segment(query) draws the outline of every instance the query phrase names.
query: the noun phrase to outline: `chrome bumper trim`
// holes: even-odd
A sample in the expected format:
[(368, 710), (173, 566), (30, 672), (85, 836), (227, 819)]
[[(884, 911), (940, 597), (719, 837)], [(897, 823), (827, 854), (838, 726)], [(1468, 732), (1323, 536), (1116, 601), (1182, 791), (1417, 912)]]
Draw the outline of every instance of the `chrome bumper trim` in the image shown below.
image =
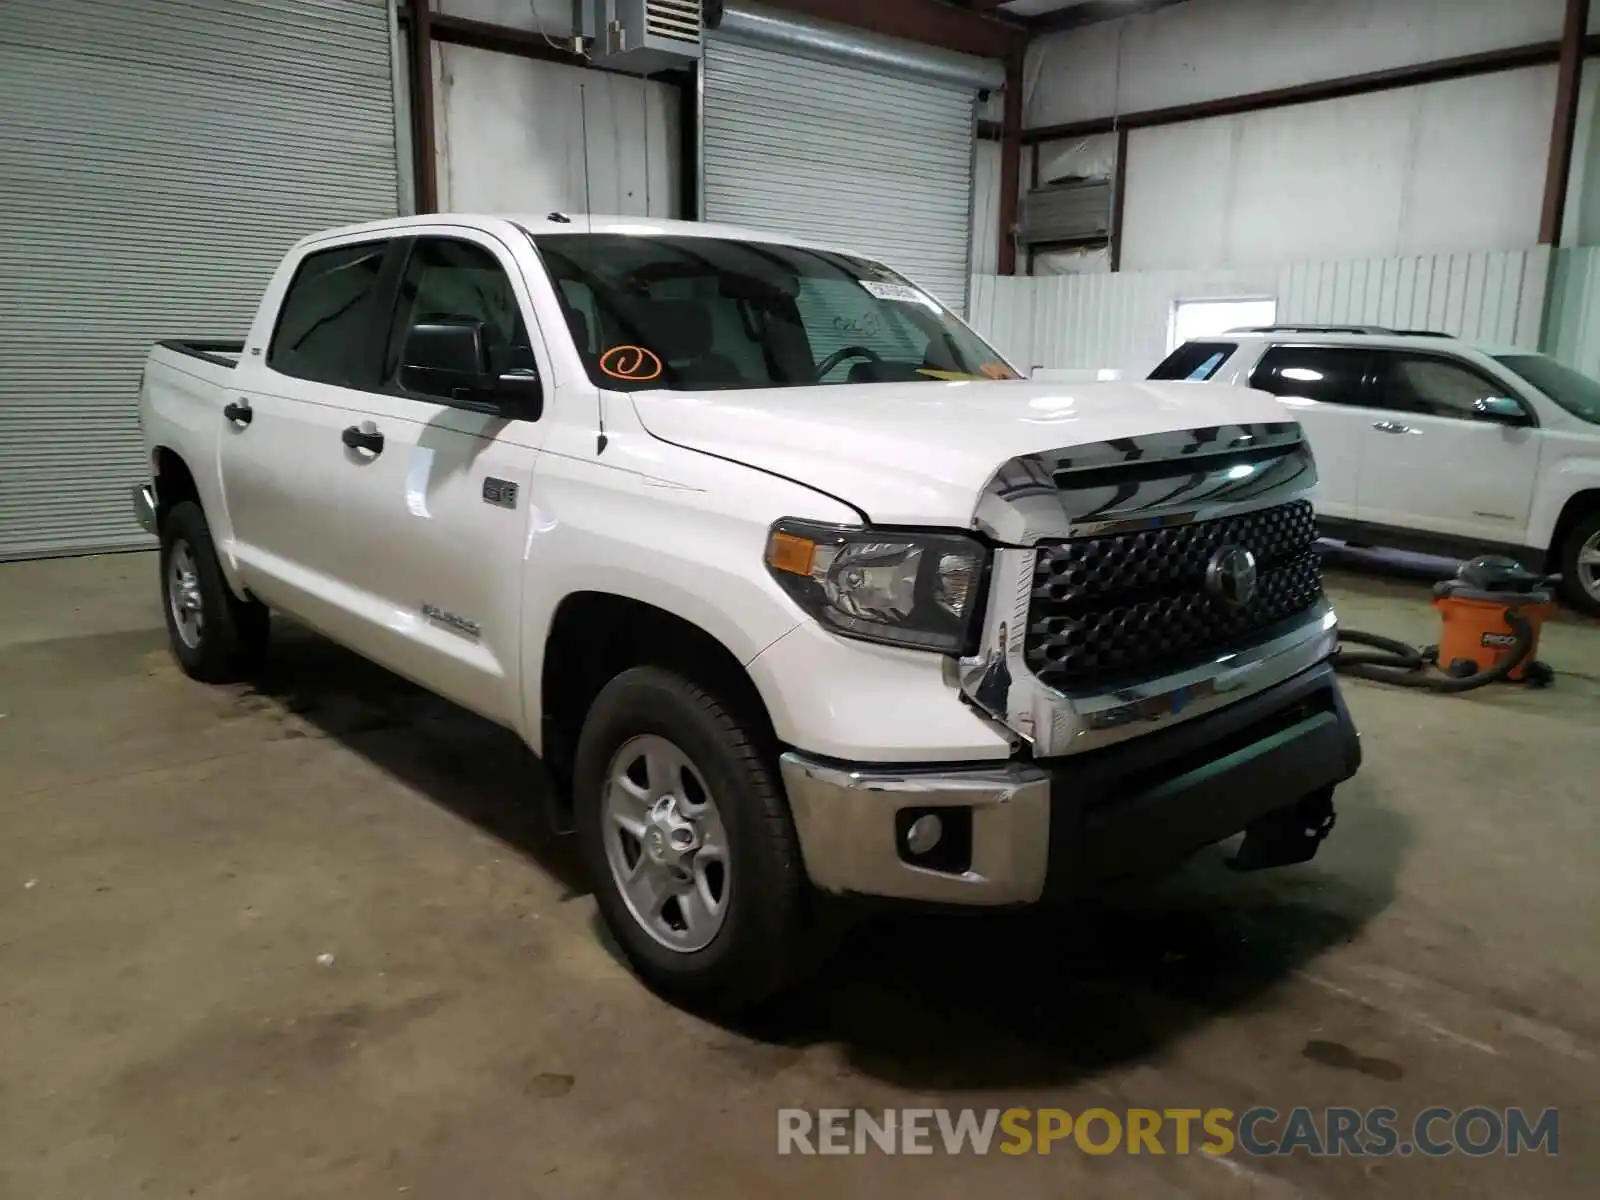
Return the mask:
[(135, 518), (140, 527), (149, 534), (156, 536), (158, 529), (155, 492), (150, 484), (140, 484), (132, 488), (132, 500)]
[[(823, 891), (977, 906), (1017, 905), (1036, 902), (1043, 893), (1049, 857), (1050, 775), (1038, 768), (1019, 764), (929, 771), (830, 765), (793, 751), (781, 755), (780, 765), (808, 876)], [(959, 807), (972, 808), (972, 855), (970, 869), (958, 875), (915, 866), (899, 858), (895, 821), (897, 810), (909, 807)]]

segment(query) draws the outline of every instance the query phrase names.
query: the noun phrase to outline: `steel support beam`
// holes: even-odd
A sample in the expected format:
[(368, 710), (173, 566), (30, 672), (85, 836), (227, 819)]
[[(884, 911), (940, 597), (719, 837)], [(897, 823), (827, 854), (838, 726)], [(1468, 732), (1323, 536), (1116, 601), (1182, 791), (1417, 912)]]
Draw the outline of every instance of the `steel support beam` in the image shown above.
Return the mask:
[[(1126, 188), (1127, 184), (1128, 132), (1126, 128), (1119, 128), (1117, 132), (1116, 151), (1112, 190), (1112, 210), (1110, 218), (1109, 241), (1110, 271), (1119, 272), (1121, 268)], [(1038, 154), (1039, 150), (1036, 146), (1033, 153)]]
[(819, 20), (865, 29), (878, 34), (986, 58), (1005, 59), (1022, 52), (1031, 33), (1028, 27), (1018, 22), (930, 0), (764, 0), (771, 6)]
[(1088, 25), (1135, 15), (1145, 14), (1179, 3), (1184, 0), (1089, 0), (1074, 6), (1040, 14), (1028, 20), (1028, 26), (1034, 35), (1039, 35), (1070, 30)]
[[(1024, 129), (1023, 142), (1029, 145), (1113, 132), (1121, 128), (1135, 130), (1223, 116), (1236, 115), (1487, 74), (1560, 62), (1561, 42), (1548, 42), (1501, 49), (1442, 60), (1181, 105)], [(1582, 42), (1584, 58), (1600, 57), (1600, 33), (1586, 36)], [(997, 141), (1002, 131), (996, 122), (979, 122), (978, 136)]]
[(1539, 243), (1543, 245), (1557, 245), (1561, 235), (1576, 131), (1578, 102), (1590, 5), (1590, 0), (1567, 0), (1562, 38), (1559, 51), (1557, 92), (1555, 101), (1540, 226)]
[(1003, 104), (998, 216), (997, 274), (1016, 275), (1016, 256), (1023, 108), (1023, 56), (1019, 51), (1008, 59)]
[(415, 204), (418, 214), (438, 211), (437, 174), (433, 73), (432, 25), (435, 15), (431, 12), (428, 0), (423, 1), (401, 12), (408, 51), (412, 129), (413, 168), (415, 184)]

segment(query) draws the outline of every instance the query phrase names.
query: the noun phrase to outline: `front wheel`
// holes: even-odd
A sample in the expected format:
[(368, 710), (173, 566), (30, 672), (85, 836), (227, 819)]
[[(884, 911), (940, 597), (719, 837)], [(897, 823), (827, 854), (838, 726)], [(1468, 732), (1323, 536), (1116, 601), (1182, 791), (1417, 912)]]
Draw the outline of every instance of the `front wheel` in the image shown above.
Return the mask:
[(204, 514), (196, 502), (184, 501), (173, 506), (162, 521), (160, 545), (161, 594), (171, 650), (184, 672), (193, 678), (210, 683), (229, 682), (243, 677), (262, 660), (269, 637), (269, 613), (263, 605), (234, 596), (223, 575)]
[(1560, 548), (1560, 564), (1564, 597), (1574, 609), (1592, 616), (1600, 616), (1600, 512), (1595, 512), (1577, 523), (1567, 534)]
[(595, 699), (579, 739), (574, 774), (578, 836), (602, 918), (633, 969), (649, 986), (673, 999), (725, 1012), (745, 1009), (773, 997), (792, 983), (811, 956), (812, 940), (805, 911), (806, 884), (794, 832), (779, 786), (748, 725), (729, 706), (690, 681), (657, 667), (623, 671)]

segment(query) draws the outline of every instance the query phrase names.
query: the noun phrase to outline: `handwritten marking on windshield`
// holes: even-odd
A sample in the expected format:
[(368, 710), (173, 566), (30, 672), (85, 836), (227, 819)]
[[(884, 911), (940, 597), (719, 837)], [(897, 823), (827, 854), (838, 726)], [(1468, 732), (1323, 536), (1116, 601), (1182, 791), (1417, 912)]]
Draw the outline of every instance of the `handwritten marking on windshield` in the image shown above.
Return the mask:
[(604, 374), (624, 381), (646, 381), (656, 379), (662, 374), (663, 364), (658, 356), (646, 348), (632, 345), (620, 345), (609, 348), (599, 359), (598, 366)]

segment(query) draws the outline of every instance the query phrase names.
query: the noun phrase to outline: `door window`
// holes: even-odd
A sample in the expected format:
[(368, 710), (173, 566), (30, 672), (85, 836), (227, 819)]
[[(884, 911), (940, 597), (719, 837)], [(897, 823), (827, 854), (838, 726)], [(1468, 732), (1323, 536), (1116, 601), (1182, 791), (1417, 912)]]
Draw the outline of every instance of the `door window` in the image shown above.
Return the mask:
[(272, 369), (298, 378), (346, 386), (362, 386), (370, 370), (368, 354), (374, 343), (369, 335), (378, 280), (389, 242), (371, 242), (337, 247), (308, 255), (299, 266), (287, 290), (268, 351), (267, 362)]
[(1480, 400), (1506, 396), (1507, 388), (1460, 363), (1440, 357), (1389, 352), (1378, 355), (1377, 391), (1381, 407), (1414, 414), (1470, 420), (1476, 419), (1475, 403)]
[[(407, 333), (418, 323), (472, 321), (480, 323), (491, 376), (538, 368), (521, 309), (509, 277), (492, 252), (475, 243), (445, 238), (420, 238), (414, 243), (400, 283), (386, 359), (385, 378), (396, 387)], [(451, 396), (442, 394), (429, 397), (449, 403)]]
[(1301, 399), (1340, 405), (1371, 406), (1363, 383), (1371, 360), (1370, 352), (1358, 348), (1274, 346), (1264, 354), (1251, 375), (1250, 386), (1286, 399)]

